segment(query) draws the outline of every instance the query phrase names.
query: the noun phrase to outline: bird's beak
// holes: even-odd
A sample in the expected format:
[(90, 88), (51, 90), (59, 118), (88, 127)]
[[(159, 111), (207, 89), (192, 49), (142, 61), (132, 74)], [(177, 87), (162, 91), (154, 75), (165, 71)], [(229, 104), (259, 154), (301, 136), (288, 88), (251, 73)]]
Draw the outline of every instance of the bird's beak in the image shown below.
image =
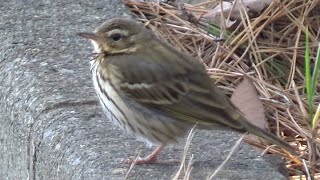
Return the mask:
[(76, 34), (84, 38), (89, 39), (96, 41), (98, 40), (98, 36), (97, 35), (93, 33), (81, 32), (82, 33), (78, 33)]

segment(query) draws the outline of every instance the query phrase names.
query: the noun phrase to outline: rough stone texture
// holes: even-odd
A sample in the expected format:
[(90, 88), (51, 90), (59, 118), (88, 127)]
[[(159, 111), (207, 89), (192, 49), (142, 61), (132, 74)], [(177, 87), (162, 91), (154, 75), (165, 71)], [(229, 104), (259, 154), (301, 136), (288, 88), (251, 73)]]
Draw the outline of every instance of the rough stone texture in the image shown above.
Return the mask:
[[(89, 62), (91, 47), (89, 43), (76, 36), (76, 32), (92, 30), (103, 21), (112, 17), (124, 15), (125, 10), (120, 0), (104, 0), (94, 1), (78, 0), (60, 0), (56, 1), (42, 0), (38, 1), (27, 0), (23, 1), (1, 0), (0, 5), (0, 165), (0, 179), (60, 179), (124, 179), (130, 165), (121, 163), (122, 158), (137, 155), (141, 148), (145, 154), (151, 151), (142, 144), (124, 134), (108, 122), (104, 116), (95, 96), (90, 79)], [(190, 152), (194, 155), (194, 163), (190, 179), (206, 179), (225, 158), (238, 137), (234, 134), (229, 132), (221, 132), (204, 131), (196, 133)], [(215, 179), (284, 179), (284, 177), (266, 162), (254, 151), (245, 144), (241, 144), (236, 153)], [(135, 166), (129, 174), (129, 179), (171, 179), (178, 170), (179, 164), (167, 165), (149, 165)], [(182, 154), (180, 145), (166, 149), (160, 158), (165, 159), (172, 158), (179, 159)]]

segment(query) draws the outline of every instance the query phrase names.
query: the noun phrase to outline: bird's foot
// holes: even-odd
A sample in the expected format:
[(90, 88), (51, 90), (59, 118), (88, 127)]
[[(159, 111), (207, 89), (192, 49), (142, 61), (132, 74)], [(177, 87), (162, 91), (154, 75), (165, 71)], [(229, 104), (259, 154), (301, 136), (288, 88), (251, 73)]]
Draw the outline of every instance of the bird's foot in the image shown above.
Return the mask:
[(160, 146), (156, 148), (153, 152), (144, 158), (136, 157), (138, 158), (133, 159), (129, 159), (124, 161), (125, 163), (130, 164), (154, 164), (152, 163), (161, 164), (171, 164), (176, 162), (180, 162), (177, 160), (157, 160), (157, 158), (164, 146), (165, 145), (160, 145)]
[(135, 159), (129, 159), (125, 161), (125, 163), (132, 164), (132, 163), (137, 164), (148, 164), (155, 163), (157, 160), (157, 158), (164, 146), (162, 145), (158, 147), (153, 151), (153, 152), (146, 157), (145, 158), (141, 158), (139, 157)]
[(144, 158), (137, 157), (139, 158), (132, 159), (128, 159), (124, 161), (127, 164), (133, 164), (137, 165), (146, 164), (162, 164), (167, 165), (176, 163), (180, 163), (180, 161), (176, 159), (164, 160), (159, 160), (156, 158), (149, 158), (149, 156), (148, 156)]
[(156, 162), (157, 161), (157, 157), (155, 157), (157, 156), (153, 157), (148, 156), (144, 158), (138, 157), (134, 159), (129, 159), (125, 160), (125, 163), (130, 164), (140, 164), (138, 165), (143, 164), (152, 164)]

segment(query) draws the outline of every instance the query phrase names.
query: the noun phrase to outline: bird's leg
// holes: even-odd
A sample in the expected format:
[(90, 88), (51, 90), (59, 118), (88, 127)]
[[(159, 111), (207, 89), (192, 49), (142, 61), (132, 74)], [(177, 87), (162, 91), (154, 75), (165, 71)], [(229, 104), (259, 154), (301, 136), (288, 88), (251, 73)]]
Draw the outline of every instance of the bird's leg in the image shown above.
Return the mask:
[(147, 156), (143, 158), (138, 157), (137, 159), (130, 159), (125, 162), (130, 164), (132, 163), (137, 164), (148, 164), (153, 163), (157, 161), (157, 157), (160, 153), (161, 151), (164, 147), (164, 145), (162, 144), (156, 148), (152, 153)]

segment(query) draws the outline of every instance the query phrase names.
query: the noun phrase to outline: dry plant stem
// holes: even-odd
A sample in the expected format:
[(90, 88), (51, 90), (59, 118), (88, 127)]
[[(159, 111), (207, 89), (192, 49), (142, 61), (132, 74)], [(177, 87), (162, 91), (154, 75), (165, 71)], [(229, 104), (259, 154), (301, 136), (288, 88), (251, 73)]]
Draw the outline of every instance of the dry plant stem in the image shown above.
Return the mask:
[(178, 21), (184, 25), (185, 26), (191, 29), (196, 33), (201, 34), (201, 35), (209, 40), (211, 40), (213, 39), (209, 36), (201, 32), (197, 29), (194, 28), (187, 23), (183, 20), (171, 12), (165, 9), (161, 6), (159, 4), (159, 8), (173, 17)]
[[(181, 175), (183, 169), (185, 169), (186, 165), (186, 159), (190, 145), (196, 131), (195, 126), (196, 128), (196, 124), (190, 131), (187, 138), (186, 144), (185, 144), (182, 158), (180, 166), (178, 171), (173, 179), (174, 180), (178, 180), (180, 175)], [(191, 167), (193, 156), (192, 156), (188, 163), (187, 170), (183, 171), (186, 172), (187, 172), (185, 176), (191, 172), (192, 168)], [(189, 170), (190, 172), (188, 172)]]
[(189, 180), (190, 178), (191, 173), (192, 169), (193, 169), (191, 165), (192, 165), (193, 159), (193, 155), (191, 155), (190, 159), (187, 166), (187, 169), (185, 170), (186, 174), (183, 180)]
[(209, 180), (213, 179), (217, 174), (225, 165), (234, 153), (236, 149), (240, 144), (241, 140), (242, 141), (246, 134), (243, 134), (241, 137), (232, 148), (229, 153), (227, 157), (226, 158), (214, 172), (208, 179)]
[[(303, 160), (303, 166), (305, 170), (306, 174), (306, 177), (308, 177), (308, 179), (312, 179), (310, 175), (310, 172), (309, 172), (307, 164), (305, 160)], [(314, 178), (314, 175), (313, 176)]]
[(314, 162), (316, 162), (316, 150), (317, 146), (315, 142), (316, 133), (313, 129), (312, 134), (312, 136), (310, 144), (311, 144), (310, 148), (311, 146), (310, 152), (311, 150), (311, 158), (310, 162), (311, 166), (311, 171), (312, 177), (314, 177), (316, 172), (316, 165), (318, 165)]
[(275, 111), (275, 115), (276, 127), (277, 130), (276, 133), (279, 138), (280, 135), (280, 130), (279, 123), (280, 125), (279, 120), (279, 116), (278, 111)]
[(300, 96), (295, 83), (292, 79), (292, 87), (294, 91), (296, 98), (296, 99), (298, 102), (299, 108), (302, 113), (303, 116), (305, 120), (307, 120), (309, 115), (308, 114), (307, 110), (306, 110), (304, 105), (301, 99), (301, 96)]
[[(283, 120), (282, 121), (278, 120), (279, 123), (280, 124), (286, 128), (290, 130), (295, 134), (299, 134), (299, 132), (295, 129), (288, 125), (288, 123), (284, 123), (282, 122)], [(277, 110), (275, 110), (279, 116), (280, 112)], [(274, 117), (269, 117), (276, 120), (277, 122), (277, 119)], [(280, 118), (283, 119), (283, 118), (284, 117)]]
[[(131, 163), (130, 167), (127, 172), (124, 179), (126, 179), (124, 180), (128, 179), (129, 175), (133, 168), (136, 164), (135, 163)], [(139, 152), (137, 157), (141, 156), (140, 155), (140, 154)]]
[(299, 134), (307, 139), (310, 139), (311, 138), (311, 134), (302, 129), (297, 123), (291, 114), (290, 110), (288, 109), (287, 108), (287, 112), (291, 120), (295, 126), (298, 131), (299, 129)]
[[(247, 35), (247, 31), (252, 31), (252, 34), (255, 34), (254, 39), (256, 39), (256, 37), (261, 31), (268, 23), (268, 19), (264, 24), (259, 24), (259, 26), (258, 27), (258, 23), (260, 23), (260, 21), (256, 22), (257, 20), (248, 24), (250, 24), (250, 27), (247, 27), (242, 31), (234, 38), (233, 37), (233, 41), (229, 42), (229, 45), (232, 45), (233, 48), (234, 46), (234, 50), (238, 49), (238, 47), (247, 41), (248, 41), (249, 36), (245, 36), (246, 33)], [(247, 22), (243, 20), (242, 22)], [(245, 25), (244, 23), (243, 25)]]
[(289, 153), (285, 151), (280, 151), (274, 148), (275, 146), (273, 145), (266, 147), (260, 143), (253, 141), (249, 139), (248, 140), (245, 136), (245, 142), (246, 142), (251, 145), (255, 146), (259, 148), (264, 149), (264, 151), (260, 154), (262, 155), (266, 153), (266, 152), (270, 152), (274, 154), (278, 154), (282, 156), (283, 157), (287, 157), (285, 158), (289, 159), (299, 165), (303, 164), (302, 163), (300, 159), (300, 158), (297, 157), (292, 155)]
[[(252, 51), (251, 50), (252, 54), (253, 52), (255, 63), (262, 61), (261, 54), (256, 52), (260, 51), (259, 50), (256, 39), (259, 33), (254, 34), (253, 30), (254, 32), (252, 25), (251, 27), (250, 18), (248, 16), (247, 11), (246, 13), (244, 5), (245, 4), (241, 3), (242, 11), (240, 11), (240, 13), (243, 24), (247, 30), (245, 32), (247, 35), (249, 43), (248, 47), (251, 47)], [(266, 74), (265, 70), (263, 73)], [(246, 22), (248, 23), (245, 23)]]
[[(291, 85), (292, 85), (295, 74), (297, 57), (297, 50), (296, 48), (293, 52), (293, 54), (291, 64), (291, 69), (289, 75), (288, 82), (289, 82), (286, 87), (287, 90)], [(297, 48), (298, 46), (301, 34), (301, 30), (299, 27), (298, 32), (296, 38), (295, 47)]]
[[(299, 30), (301, 30), (305, 33), (306, 33), (306, 29), (304, 25), (303, 26), (304, 18), (304, 14), (306, 13), (301, 13), (302, 17), (301, 18), (303, 19), (297, 19), (293, 13), (292, 15), (292, 12), (294, 9), (289, 10), (289, 8), (287, 6), (282, 6), (284, 11), (282, 12), (286, 13), (287, 17), (298, 27), (299, 27)], [(301, 8), (304, 7), (305, 7), (310, 4), (304, 4), (300, 6), (302, 6), (302, 7), (296, 7), (296, 9), (301, 9), (305, 10), (305, 8)], [(281, 4), (283, 5), (283, 3)]]
[[(269, 92), (268, 90), (267, 92), (267, 88), (264, 84), (258, 83), (257, 84), (256, 88), (259, 92), (264, 94), (264, 96), (269, 97), (271, 96)], [(259, 70), (255, 65), (254, 62), (252, 65), (255, 70), (258, 77), (260, 81), (263, 81), (263, 78)]]

